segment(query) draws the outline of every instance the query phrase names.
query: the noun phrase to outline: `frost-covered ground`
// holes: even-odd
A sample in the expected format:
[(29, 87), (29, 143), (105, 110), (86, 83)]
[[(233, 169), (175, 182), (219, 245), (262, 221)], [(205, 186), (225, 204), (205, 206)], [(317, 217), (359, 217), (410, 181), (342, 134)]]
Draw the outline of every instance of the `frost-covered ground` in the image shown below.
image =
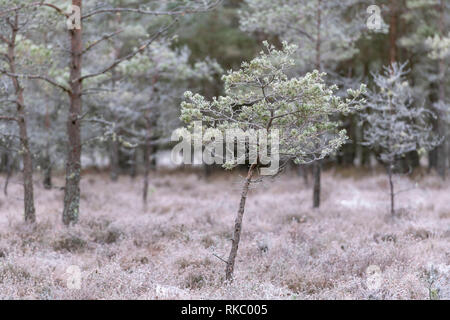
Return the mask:
[[(235, 173), (213, 175), (208, 181), (193, 173), (153, 174), (149, 206), (145, 209), (141, 202), (141, 178), (121, 177), (118, 183), (111, 183), (106, 175), (86, 174), (82, 182), (83, 197), (80, 224), (67, 230), (61, 223), (62, 191), (55, 189), (48, 191), (36, 184), (37, 226), (31, 227), (22, 224), (21, 186), (16, 175), (10, 185), (8, 197), (0, 196), (0, 298), (31, 299), (293, 299), (428, 299), (430, 295), (449, 299), (450, 233), (450, 184), (435, 177), (420, 178), (417, 188), (398, 195), (399, 216), (394, 219), (388, 218), (388, 183), (383, 174), (356, 174), (351, 171), (328, 171), (323, 176), (322, 206), (318, 211), (311, 208), (311, 187), (293, 173), (283, 175), (272, 183), (260, 183), (251, 191), (248, 199), (235, 273), (235, 281), (231, 284), (223, 284), (224, 263), (212, 254), (226, 257), (229, 249), (231, 232), (240, 192), (239, 176)], [(71, 279), (76, 282), (76, 270), (77, 265), (81, 271), (81, 289), (71, 289)], [(411, 187), (416, 182), (402, 177), (397, 184), (399, 190)], [(63, 186), (63, 180), (57, 177), (55, 185)]]

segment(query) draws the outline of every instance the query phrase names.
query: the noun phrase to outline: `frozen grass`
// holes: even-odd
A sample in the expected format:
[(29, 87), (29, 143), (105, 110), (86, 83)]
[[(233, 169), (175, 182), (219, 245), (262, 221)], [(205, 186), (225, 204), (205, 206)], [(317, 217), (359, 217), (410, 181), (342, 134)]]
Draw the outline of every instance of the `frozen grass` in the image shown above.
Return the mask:
[[(235, 272), (235, 281), (231, 284), (223, 284), (225, 265), (213, 253), (225, 258), (229, 252), (231, 232), (239, 198), (240, 180), (236, 173), (215, 175), (207, 180), (193, 173), (152, 174), (149, 203), (145, 209), (141, 202), (141, 178), (121, 177), (117, 183), (110, 182), (106, 175), (86, 174), (82, 181), (82, 198), (80, 222), (76, 227), (66, 228), (61, 223), (62, 190), (56, 189), (48, 191), (36, 185), (37, 226), (31, 227), (22, 223), (21, 187), (15, 177), (9, 187), (9, 197), (0, 197), (0, 299), (29, 299), (428, 299), (430, 295), (450, 299), (449, 276), (450, 254), (450, 183), (444, 183), (436, 177), (420, 178), (418, 188), (399, 195), (397, 205), (399, 215), (392, 220), (388, 214), (387, 178), (381, 174), (358, 175), (347, 171), (327, 171), (323, 177), (322, 207), (318, 210), (311, 209), (311, 188), (293, 173), (281, 176), (272, 183), (264, 182), (255, 186), (249, 194)], [(69, 289), (67, 268), (72, 265), (80, 266), (82, 273), (81, 290)], [(367, 267), (376, 265), (381, 271), (379, 286), (369, 285)], [(402, 177), (397, 184), (399, 190), (410, 187), (415, 182)], [(55, 185), (63, 185), (63, 180), (57, 177)]]

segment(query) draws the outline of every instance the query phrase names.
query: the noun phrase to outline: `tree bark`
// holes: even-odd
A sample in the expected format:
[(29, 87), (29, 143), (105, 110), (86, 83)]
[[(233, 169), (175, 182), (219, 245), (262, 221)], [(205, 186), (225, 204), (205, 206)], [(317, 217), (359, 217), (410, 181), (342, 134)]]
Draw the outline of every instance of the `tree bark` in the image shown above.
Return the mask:
[(321, 162), (320, 160), (313, 162), (314, 182), (313, 203), (313, 208), (318, 208), (320, 205), (320, 201), (321, 181)]
[[(25, 118), (25, 112), (22, 107), (18, 107), (19, 121), (19, 127), (21, 144), (23, 149), (23, 172), (24, 194), (24, 206), (25, 210), (24, 214), (26, 222), (35, 222), (36, 219), (35, 214), (34, 200), (33, 179), (33, 167), (31, 154), (29, 146), (26, 121)], [(23, 97), (21, 93), (19, 98), (18, 96), (19, 103), (23, 103)]]
[[(120, 165), (119, 161), (120, 155), (119, 156), (120, 147), (119, 143), (116, 138), (111, 142), (110, 151), (110, 179), (114, 182), (118, 181)], [(116, 92), (116, 67), (111, 70), (112, 77), (112, 81), (111, 85), (112, 92)], [(117, 43), (114, 43), (114, 47), (113, 52), (115, 60), (119, 59), (120, 55), (120, 49), (117, 45)], [(116, 32), (117, 32), (121, 22), (121, 15), (116, 13), (115, 21), (117, 28)]]
[(394, 216), (395, 214), (395, 199), (394, 186), (392, 178), (392, 164), (389, 164), (388, 167), (388, 174), (390, 187), (390, 191), (391, 209), (391, 215)]
[(143, 150), (144, 156), (143, 162), (144, 166), (144, 177), (143, 196), (143, 200), (145, 206), (147, 203), (148, 194), (149, 182), (150, 162), (150, 146), (148, 142), (147, 140), (147, 142), (144, 146)]
[(130, 167), (129, 172), (131, 178), (133, 179), (136, 177), (137, 173), (137, 149), (134, 149), (132, 152)]
[[(23, 91), (23, 89), (20, 84), (18, 77), (11, 77), (16, 94), (17, 102), (17, 111), (20, 141), (22, 149), (23, 169), (24, 202), (24, 217), (26, 222), (34, 223), (36, 219), (34, 201), (33, 176), (33, 166), (27, 130), (27, 125)], [(16, 13), (14, 23), (11, 25), (12, 29), (12, 36), (8, 48), (8, 56), (10, 71), (12, 74), (16, 74), (15, 53), (16, 38), (19, 25), (18, 16)]]
[[(442, 137), (444, 137), (444, 140), (441, 145), (437, 147), (437, 161), (436, 165), (438, 173), (442, 179), (446, 179), (447, 154), (446, 139), (447, 132), (446, 131), (446, 124), (444, 120), (445, 116), (445, 111), (440, 110), (437, 119), (437, 124), (438, 134)], [(439, 61), (439, 100), (442, 104), (445, 100), (445, 70), (446, 68), (444, 59), (440, 58)], [(445, 36), (444, 35), (445, 29), (444, 12), (445, 14), (444, 2), (445, 1), (441, 0), (439, 6), (440, 13), (439, 24), (439, 32), (441, 37)]]
[[(313, 163), (313, 177), (314, 181), (313, 192), (313, 207), (317, 209), (320, 205), (321, 181), (320, 183), (321, 177), (321, 160), (318, 160)], [(321, 72), (321, 40), (321, 27), (322, 23), (321, 19), (322, 19), (321, 15), (322, 13), (321, 8), (322, 0), (318, 0), (317, 23), (317, 27), (316, 50), (316, 61), (315, 66), (317, 70)]]
[(47, 146), (47, 150), (46, 153), (44, 157), (44, 175), (43, 184), (45, 189), (50, 190), (52, 187), (52, 165), (50, 155)]
[(226, 280), (232, 281), (233, 279), (234, 266), (239, 244), (242, 227), (242, 223), (244, 212), (246, 200), (249, 188), (256, 164), (252, 164), (249, 169), (246, 177), (244, 183), (242, 190), (240, 203), (237, 215), (235, 220), (234, 235), (233, 233), (232, 246), (230, 252), (229, 257), (226, 264), (226, 271), (225, 269)]
[(7, 196), (8, 192), (8, 186), (10, 177), (12, 173), (12, 162), (8, 154), (6, 152), (4, 156), (5, 165), (6, 177), (4, 187), (4, 195)]
[[(63, 223), (66, 225), (75, 224), (78, 220), (79, 216), (80, 194), (81, 166), (81, 137), (80, 118), (82, 110), (82, 80), (81, 82), (82, 54), (83, 49), (82, 40), (82, 28), (78, 29), (69, 30), (71, 42), (70, 86), (71, 86), (69, 115), (67, 122), (68, 146), (68, 150), (66, 168), (66, 182), (64, 198)], [(82, 10), (82, 0), (72, 0), (72, 5), (77, 6)]]
[(110, 145), (110, 179), (114, 182), (118, 181), (119, 173), (119, 143), (116, 139), (116, 141), (112, 141)]
[(397, 61), (397, 39), (398, 35), (397, 34), (398, 12), (397, 6), (396, 2), (398, 2), (398, 0), (390, 0), (389, 6), (390, 12), (389, 35), (389, 45), (390, 43), (389, 52), (389, 60), (391, 65)]

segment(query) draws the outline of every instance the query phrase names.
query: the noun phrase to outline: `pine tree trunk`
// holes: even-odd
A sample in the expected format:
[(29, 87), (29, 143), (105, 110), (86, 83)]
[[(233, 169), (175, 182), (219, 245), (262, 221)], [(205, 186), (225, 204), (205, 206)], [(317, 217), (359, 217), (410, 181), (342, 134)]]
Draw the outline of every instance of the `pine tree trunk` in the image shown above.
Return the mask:
[(397, 6), (396, 2), (398, 2), (398, 0), (390, 0), (389, 7), (390, 13), (389, 34), (389, 45), (390, 43), (389, 52), (389, 59), (391, 64), (395, 63), (397, 60), (397, 37), (398, 37), (397, 33), (398, 13)]
[[(446, 128), (446, 124), (444, 120), (445, 116), (445, 111), (439, 111), (437, 119), (437, 124), (438, 134), (442, 137), (444, 137), (444, 141), (442, 143), (437, 149), (437, 162), (436, 164), (437, 170), (442, 179), (446, 179), (447, 154), (446, 139), (447, 132)], [(442, 104), (445, 100), (445, 71), (446, 67), (444, 59), (441, 58), (439, 61), (439, 100)], [(439, 28), (439, 32), (441, 37), (443, 37), (445, 32), (444, 27), (444, 15), (445, 11), (444, 4), (443, 0), (441, 0), (439, 7), (440, 11)]]
[[(322, 161), (318, 160), (313, 163), (313, 177), (314, 181), (313, 192), (313, 207), (317, 209), (320, 205), (321, 180), (321, 162)], [(321, 14), (322, 14), (321, 10), (322, 0), (318, 0), (317, 23), (317, 28), (316, 51), (316, 69), (321, 72), (321, 32), (322, 18)]]
[(119, 173), (119, 145), (118, 141), (112, 141), (110, 147), (110, 179), (114, 182), (118, 181)]
[(11, 162), (12, 162), (7, 152), (4, 155), (5, 169), (6, 173), (6, 177), (4, 187), (4, 195), (7, 196), (8, 192), (7, 193), (8, 188), (9, 180), (12, 173), (12, 166)]
[(144, 205), (146, 205), (148, 196), (149, 178), (150, 169), (152, 165), (150, 157), (152, 152), (153, 152), (152, 147), (152, 139), (151, 135), (152, 127), (152, 122), (150, 117), (147, 113), (144, 117), (144, 118), (146, 122), (146, 126), (147, 134), (145, 139), (144, 152), (144, 182), (143, 199)]
[(43, 182), (44, 188), (48, 190), (52, 188), (52, 166), (49, 152), (47, 149), (44, 159), (44, 177)]
[(145, 206), (147, 204), (149, 185), (149, 176), (151, 164), (150, 157), (150, 151), (151, 149), (149, 143), (147, 142), (143, 149), (144, 159), (143, 158), (144, 170), (144, 177), (143, 196), (143, 200)]
[(137, 173), (137, 149), (134, 149), (132, 153), (132, 157), (130, 167), (129, 173), (131, 178), (134, 179), (136, 177)]
[[(81, 143), (80, 120), (82, 109), (82, 84), (81, 80), (82, 56), (83, 47), (82, 44), (82, 29), (74, 29), (69, 31), (71, 39), (71, 61), (70, 84), (71, 88), (70, 99), (70, 106), (67, 124), (68, 144), (68, 150), (66, 168), (66, 180), (64, 200), (63, 221), (65, 225), (76, 224), (79, 217), (80, 193), (81, 167)], [(72, 0), (72, 5), (82, 8), (82, 0)]]
[(394, 216), (395, 214), (395, 199), (394, 186), (392, 178), (392, 166), (390, 163), (388, 166), (388, 174), (390, 187), (390, 191), (391, 209), (391, 215)]
[(320, 201), (321, 181), (321, 162), (322, 161), (318, 160), (313, 163), (314, 188), (313, 191), (313, 207), (317, 209), (320, 205)]
[[(27, 125), (24, 101), (23, 90), (17, 77), (12, 77), (12, 80), (16, 95), (17, 103), (17, 110), (19, 131), (19, 135), (21, 144), (23, 164), (23, 175), (24, 197), (24, 218), (26, 222), (32, 223), (36, 221), (34, 202), (33, 177), (33, 166), (27, 130)], [(16, 37), (19, 25), (18, 16), (16, 13), (15, 17), (14, 24), (11, 24), (13, 31), (11, 40), (8, 46), (8, 59), (11, 73), (16, 75), (15, 54)]]
[[(29, 144), (27, 132), (27, 128), (25, 118), (25, 113), (23, 107), (19, 107), (19, 127), (20, 137), (23, 153), (23, 173), (24, 195), (24, 210), (25, 208), (24, 216), (26, 222), (35, 222), (36, 219), (35, 214), (34, 200), (33, 179), (33, 169), (31, 153), (29, 148)], [(21, 93), (19, 98), (18, 96), (19, 103), (22, 104), (23, 98)]]
[(255, 163), (249, 167), (247, 176), (246, 176), (242, 190), (239, 208), (235, 221), (234, 233), (233, 234), (232, 245), (228, 260), (227, 261), (226, 268), (225, 272), (226, 280), (232, 281), (233, 279), (234, 266), (239, 244), (242, 227), (242, 224), (245, 206), (247, 196), (252, 177), (256, 167)]
[(428, 157), (428, 172), (432, 171), (430, 170), (437, 167), (437, 154), (438, 152), (437, 147), (430, 151), (429, 150)]
[[(43, 162), (44, 162), (44, 175), (43, 184), (45, 189), (50, 190), (52, 187), (52, 165), (50, 153), (50, 142), (48, 139), (46, 144)], [(46, 105), (46, 109), (45, 118), (44, 124), (48, 135), (50, 135), (50, 126), (50, 117), (48, 107), (48, 105)]]

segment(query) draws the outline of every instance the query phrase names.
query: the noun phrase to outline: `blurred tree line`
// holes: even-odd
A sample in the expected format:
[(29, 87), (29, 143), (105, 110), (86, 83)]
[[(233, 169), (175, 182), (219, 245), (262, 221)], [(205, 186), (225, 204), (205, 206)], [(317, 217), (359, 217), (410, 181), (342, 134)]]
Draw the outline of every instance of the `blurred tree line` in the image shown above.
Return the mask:
[[(407, 62), (408, 71), (404, 76), (411, 86), (414, 103), (422, 105), (434, 115), (430, 123), (443, 141), (426, 155), (428, 170), (435, 170), (444, 179), (449, 166), (449, 79), (450, 35), (449, 0), (302, 0), (257, 0), (189, 1), (140, 1), (119, 0), (83, 2), (83, 34), (78, 47), (83, 58), (81, 74), (74, 75), (74, 41), (76, 32), (66, 30), (66, 5), (82, 1), (52, 1), (50, 6), (18, 0), (1, 0), (0, 6), (0, 170), (7, 177), (19, 170), (42, 173), (46, 188), (52, 188), (51, 173), (66, 166), (71, 143), (80, 144), (79, 162), (84, 166), (109, 167), (112, 181), (122, 174), (134, 176), (143, 172), (146, 177), (155, 164), (157, 151), (171, 148), (170, 133), (179, 126), (180, 104), (187, 89), (209, 98), (223, 94), (222, 71), (238, 69), (243, 61), (249, 61), (261, 51), (263, 39), (280, 48), (284, 40), (298, 46), (298, 75), (316, 69), (324, 70), (343, 93), (363, 82), (370, 88), (374, 87), (374, 74), (382, 71), (384, 66)], [(350, 139), (337, 153), (323, 160), (324, 166), (370, 166), (373, 158), (380, 162), (380, 151), (363, 143), (366, 126), (356, 113), (338, 118)], [(395, 157), (395, 172), (408, 172), (419, 166), (420, 155), (416, 149)], [(80, 90), (83, 106), (75, 116), (80, 139), (74, 142), (66, 131), (74, 106), (73, 90)], [(378, 30), (368, 28), (367, 20), (379, 13), (381, 20)], [(315, 184), (319, 183), (316, 193), (320, 194), (320, 170), (315, 170)], [(148, 192), (148, 179), (144, 179), (144, 199)], [(367, 10), (371, 5), (376, 5), (380, 12)], [(306, 172), (309, 168), (295, 166), (295, 170)], [(82, 83), (82, 88), (74, 88), (74, 81)], [(31, 221), (34, 209), (29, 205), (29, 214)], [(214, 167), (207, 166), (204, 171), (208, 174)]]

